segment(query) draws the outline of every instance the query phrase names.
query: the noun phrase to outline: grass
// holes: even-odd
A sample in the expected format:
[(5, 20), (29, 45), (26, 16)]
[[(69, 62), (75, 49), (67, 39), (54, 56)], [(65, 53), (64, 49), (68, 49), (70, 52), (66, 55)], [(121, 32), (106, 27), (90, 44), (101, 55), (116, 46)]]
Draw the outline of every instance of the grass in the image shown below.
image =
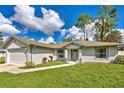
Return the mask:
[[(53, 62), (49, 62), (42, 64), (36, 64), (34, 68), (44, 67), (53, 66), (57, 65), (66, 64), (66, 62), (58, 61), (51, 61)], [(19, 68), (22, 69), (31, 69), (29, 68), (28, 68), (25, 66)]]
[(79, 64), (68, 67), (67, 67), (52, 69), (41, 71), (26, 73), (16, 75), (7, 73), (0, 73), (0, 87), (9, 87), (13, 88), (17, 87), (22, 88), (33, 88), (31, 87), (39, 88), (43, 87), (52, 88), (58, 87), (60, 88), (64, 87), (65, 88), (71, 87), (72, 88), (92, 88), (106, 88), (104, 87), (111, 88), (120, 88), (124, 87), (124, 65), (116, 64), (95, 63), (85, 63), (83, 64)]

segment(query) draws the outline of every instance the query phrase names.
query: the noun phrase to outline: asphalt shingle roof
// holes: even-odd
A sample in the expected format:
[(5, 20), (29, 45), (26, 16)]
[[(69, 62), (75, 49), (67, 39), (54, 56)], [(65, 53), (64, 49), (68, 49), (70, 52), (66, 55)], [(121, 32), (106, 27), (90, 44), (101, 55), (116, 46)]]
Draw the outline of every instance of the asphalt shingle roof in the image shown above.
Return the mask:
[(100, 42), (86, 41), (75, 41), (65, 42), (57, 44), (49, 44), (43, 43), (28, 39), (20, 37), (12, 36), (12, 38), (14, 38), (26, 44), (30, 45), (34, 45), (43, 47), (52, 48), (62, 48), (72, 43), (78, 44), (78, 45), (86, 47), (91, 47), (104, 46), (116, 46), (120, 45), (120, 43), (106, 42)]

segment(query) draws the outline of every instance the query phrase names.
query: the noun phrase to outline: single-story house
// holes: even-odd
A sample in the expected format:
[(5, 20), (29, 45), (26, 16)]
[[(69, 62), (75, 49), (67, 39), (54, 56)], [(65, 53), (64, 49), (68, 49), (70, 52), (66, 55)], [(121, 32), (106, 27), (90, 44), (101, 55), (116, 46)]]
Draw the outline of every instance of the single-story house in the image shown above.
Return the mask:
[(49, 60), (49, 56), (53, 56), (53, 60), (64, 60), (70, 62), (105, 62), (109, 62), (113, 60), (114, 60), (118, 53), (117, 48), (118, 45), (120, 45), (119, 43), (103, 42), (84, 41), (77, 41), (65, 42), (58, 44), (47, 44), (24, 38), (20, 37), (13, 36), (9, 37), (3, 46), (3, 47), (6, 51), (6, 63), (9, 64), (23, 64), (27, 61), (31, 61), (37, 64), (42, 62), (43, 57), (47, 57), (48, 61)]

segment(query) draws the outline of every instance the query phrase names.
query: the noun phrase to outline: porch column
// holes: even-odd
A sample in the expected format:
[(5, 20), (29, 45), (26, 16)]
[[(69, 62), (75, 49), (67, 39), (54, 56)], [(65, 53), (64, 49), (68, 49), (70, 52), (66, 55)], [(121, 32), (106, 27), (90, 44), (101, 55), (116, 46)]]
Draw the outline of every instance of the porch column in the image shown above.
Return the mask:
[(79, 60), (78, 58), (79, 62), (82, 62), (82, 49), (77, 50), (80, 52), (78, 52), (79, 58)]
[(68, 49), (65, 49), (64, 52), (64, 56), (65, 60), (68, 60)]

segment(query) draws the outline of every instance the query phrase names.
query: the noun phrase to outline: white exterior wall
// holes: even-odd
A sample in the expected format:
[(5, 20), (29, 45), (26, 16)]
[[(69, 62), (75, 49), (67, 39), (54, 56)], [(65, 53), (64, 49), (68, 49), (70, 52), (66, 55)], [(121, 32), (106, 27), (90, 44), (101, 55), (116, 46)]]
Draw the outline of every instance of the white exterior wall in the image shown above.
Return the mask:
[(54, 52), (53, 51), (54, 59), (55, 60), (59, 59), (58, 58), (58, 53), (56, 49), (53, 50)]
[(117, 47), (109, 47), (109, 61), (111, 61), (115, 59), (118, 54), (118, 52)]
[(64, 49), (64, 56), (65, 60), (66, 60), (70, 59), (68, 57), (68, 49)]
[(19, 64), (20, 65), (25, 63), (26, 61), (26, 54), (25, 47), (29, 47), (28, 46), (21, 42), (14, 39), (10, 42), (9, 43), (6, 49), (6, 63), (9, 64)]
[[(23, 64), (27, 61), (31, 61), (31, 57), (32, 55), (32, 60), (35, 64), (42, 63), (42, 59), (43, 57), (47, 57), (48, 60), (46, 61), (50, 60), (49, 57), (50, 55), (53, 56), (53, 60), (56, 60), (57, 58), (57, 50), (44, 48), (32, 48), (32, 54), (29, 52), (31, 52), (30, 50), (30, 46), (27, 45), (21, 42), (14, 39), (10, 42), (9, 43), (6, 49), (6, 53), (7, 57), (6, 59), (6, 63), (11, 64)], [(11, 61), (12, 60), (14, 61)]]
[[(107, 63), (115, 59), (116, 55), (118, 54), (117, 49), (117, 47), (115, 46), (106, 47), (107, 49), (107, 58), (96, 58), (95, 51), (95, 47), (83, 47), (82, 50), (78, 48), (80, 48), (80, 46), (75, 44), (71, 44), (65, 47), (68, 49), (68, 59), (70, 60), (71, 57), (70, 54), (71, 56), (70, 52), (71, 54), (70, 49), (77, 49), (79, 53), (78, 52), (78, 56), (79, 58), (78, 58), (80, 62), (80, 58), (82, 60), (82, 62), (103, 62)], [(67, 56), (66, 54), (65, 56)]]
[(109, 55), (108, 54), (108, 58), (96, 58), (95, 55), (95, 49), (93, 46), (92, 48), (90, 47), (88, 48), (83, 48), (82, 51), (82, 62), (103, 62), (108, 63), (113, 60), (114, 60), (117, 54), (118, 54), (117, 49), (117, 47), (111, 47), (107, 48), (107, 51)]
[(118, 51), (118, 55), (124, 55), (124, 51)]
[(92, 47), (88, 48), (84, 47), (83, 49), (82, 47), (82, 62), (90, 62), (97, 61), (95, 59), (94, 52), (94, 48)]
[(9, 41), (8, 47), (5, 49), (12, 49), (17, 48), (26, 47), (28, 46), (23, 43), (14, 39), (10, 42)]
[(32, 48), (32, 61), (37, 64), (42, 63), (42, 61), (43, 57), (47, 57), (47, 61), (51, 59), (49, 57), (50, 55), (53, 56), (53, 60), (57, 60), (57, 55), (54, 53), (57, 52), (53, 49), (43, 48)]

